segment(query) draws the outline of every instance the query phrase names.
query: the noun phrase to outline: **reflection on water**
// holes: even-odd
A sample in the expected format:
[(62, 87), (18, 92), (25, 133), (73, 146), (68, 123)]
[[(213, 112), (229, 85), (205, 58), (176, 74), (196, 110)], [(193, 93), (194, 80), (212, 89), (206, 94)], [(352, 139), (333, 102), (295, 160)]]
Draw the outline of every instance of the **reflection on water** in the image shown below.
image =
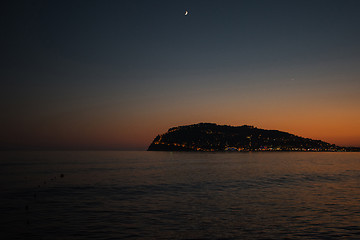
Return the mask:
[(279, 239), (284, 238), (297, 239), (357, 239), (360, 234), (360, 153), (354, 153), (176, 153), (166, 152), (2, 152), (0, 164), (1, 210), (1, 233), (9, 238), (30, 239), (191, 239)]

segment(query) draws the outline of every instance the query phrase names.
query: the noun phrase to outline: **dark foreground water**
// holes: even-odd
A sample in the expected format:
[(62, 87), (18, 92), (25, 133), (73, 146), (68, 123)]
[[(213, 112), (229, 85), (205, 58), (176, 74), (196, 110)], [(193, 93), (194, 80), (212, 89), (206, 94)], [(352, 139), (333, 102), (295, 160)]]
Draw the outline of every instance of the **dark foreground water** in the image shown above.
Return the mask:
[(360, 153), (218, 153), (214, 154), (198, 153), (141, 152), (0, 152), (0, 188), (1, 192), (0, 209), (1, 239), (214, 239), (360, 239)]

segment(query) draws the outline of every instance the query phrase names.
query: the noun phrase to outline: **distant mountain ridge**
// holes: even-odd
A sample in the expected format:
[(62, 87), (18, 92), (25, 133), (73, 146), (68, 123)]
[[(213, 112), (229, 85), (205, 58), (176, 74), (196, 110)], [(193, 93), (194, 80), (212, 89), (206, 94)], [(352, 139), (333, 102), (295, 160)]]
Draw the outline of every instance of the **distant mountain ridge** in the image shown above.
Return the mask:
[(149, 146), (147, 151), (204, 151), (208, 152), (221, 151), (339, 151), (345, 149), (320, 140), (315, 140), (294, 135), (289, 133), (276, 130), (266, 130), (247, 125), (239, 126), (218, 125), (213, 123), (199, 123), (197, 124), (181, 126), (171, 128), (165, 133), (157, 136)]

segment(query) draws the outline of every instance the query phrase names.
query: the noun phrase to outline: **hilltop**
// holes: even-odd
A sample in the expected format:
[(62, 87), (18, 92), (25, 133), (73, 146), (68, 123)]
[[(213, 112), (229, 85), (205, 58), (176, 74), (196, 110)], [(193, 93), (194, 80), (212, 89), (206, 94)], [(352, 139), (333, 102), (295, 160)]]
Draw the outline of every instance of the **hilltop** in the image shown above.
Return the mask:
[(199, 123), (197, 124), (174, 127), (169, 129), (166, 133), (156, 136), (152, 143), (148, 148), (148, 151), (208, 151), (212, 152), (217, 151), (341, 151), (345, 151), (347, 149), (319, 140), (315, 140), (294, 135), (289, 133), (276, 130), (266, 130), (247, 125), (239, 126), (218, 125), (213, 123)]

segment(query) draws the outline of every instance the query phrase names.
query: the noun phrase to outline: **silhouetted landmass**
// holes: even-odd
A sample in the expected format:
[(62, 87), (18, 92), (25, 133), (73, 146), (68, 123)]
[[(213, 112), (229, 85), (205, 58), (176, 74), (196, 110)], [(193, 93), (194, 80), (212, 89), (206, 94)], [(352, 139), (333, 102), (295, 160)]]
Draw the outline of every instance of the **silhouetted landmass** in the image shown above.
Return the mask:
[(359, 151), (359, 148), (350, 148), (340, 147), (323, 141), (300, 137), (289, 133), (276, 130), (266, 130), (246, 125), (236, 127), (224, 125), (219, 125), (211, 123), (198, 123), (200, 124), (189, 125), (170, 128), (166, 133), (157, 136), (149, 146), (148, 151), (208, 151), (212, 152), (217, 151)]

